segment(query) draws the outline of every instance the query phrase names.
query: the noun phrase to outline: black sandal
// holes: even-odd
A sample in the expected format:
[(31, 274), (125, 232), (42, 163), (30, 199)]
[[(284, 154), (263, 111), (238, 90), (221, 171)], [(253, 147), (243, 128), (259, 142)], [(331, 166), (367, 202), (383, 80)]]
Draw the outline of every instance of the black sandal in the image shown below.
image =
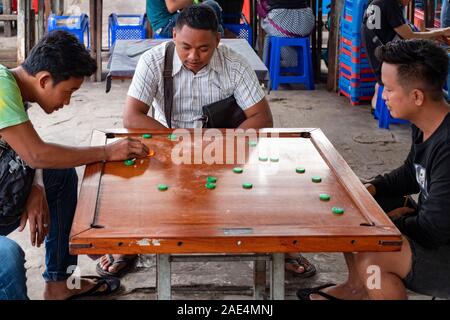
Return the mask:
[[(94, 297), (105, 296), (110, 295), (117, 292), (120, 288), (121, 284), (119, 278), (104, 278), (97, 276), (82, 276), (81, 278), (89, 279), (93, 279), (97, 280), (96, 284), (92, 288), (87, 291), (82, 293), (76, 294), (67, 298), (66, 300), (72, 300), (85, 297)], [(106, 284), (106, 289), (99, 291), (100, 288)]]
[(322, 285), (317, 287), (309, 288), (298, 289), (296, 293), (297, 297), (301, 300), (311, 300), (310, 294), (316, 294), (321, 296), (329, 300), (335, 301), (338, 300), (343, 300), (328, 294), (320, 290), (337, 285), (333, 283), (327, 283), (329, 284)]

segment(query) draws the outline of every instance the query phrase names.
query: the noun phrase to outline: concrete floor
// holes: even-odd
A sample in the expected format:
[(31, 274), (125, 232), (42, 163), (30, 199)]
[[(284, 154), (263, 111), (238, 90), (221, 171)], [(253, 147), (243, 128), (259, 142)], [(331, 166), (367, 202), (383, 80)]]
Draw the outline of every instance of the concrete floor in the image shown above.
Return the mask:
[[(368, 179), (397, 167), (402, 163), (409, 149), (410, 135), (408, 126), (392, 126), (390, 131), (378, 129), (377, 124), (370, 113), (368, 105), (355, 107), (350, 105), (347, 99), (326, 91), (320, 84), (315, 91), (294, 90), (298, 88), (285, 87), (281, 90), (272, 92), (268, 97), (274, 118), (275, 127), (320, 127), (358, 176)], [(115, 81), (109, 94), (105, 94), (105, 83), (87, 83), (77, 92), (73, 96), (70, 106), (53, 114), (48, 116), (38, 107), (31, 108), (29, 114), (36, 129), (44, 140), (68, 145), (89, 146), (92, 129), (118, 128), (122, 126), (122, 109), (130, 81)], [(174, 263), (172, 283), (174, 287), (173, 299), (252, 299), (252, 263), (242, 262), (231, 262), (225, 263), (209, 262), (207, 263)], [(339, 283), (346, 279), (346, 269), (342, 255), (337, 253), (305, 254), (316, 266), (319, 272), (312, 278), (303, 281), (287, 273), (286, 284), (286, 299), (295, 299), (295, 289), (331, 282)], [(155, 261), (153, 255), (141, 256), (135, 271), (124, 277), (122, 281), (123, 287), (120, 293), (108, 299), (153, 299), (155, 290)], [(19, 243), (26, 252), (29, 295), (31, 299), (42, 299), (44, 282), (41, 276), (45, 266), (44, 259), (44, 248), (31, 248), (28, 230), (22, 233), (14, 232), (9, 236)], [(145, 0), (133, 1), (133, 7), (123, 1), (105, 1), (104, 30), (106, 30), (106, 17), (111, 12), (143, 12)], [(80, 256), (79, 263), (82, 274), (95, 274), (95, 262), (85, 256)], [(77, 7), (69, 7), (79, 5), (83, 12), (87, 12), (87, 0), (78, 1), (67, 1), (69, 9), (77, 11)], [(15, 37), (7, 41), (0, 39), (2, 48), (14, 42)], [(427, 299), (429, 298), (411, 293), (410, 299)], [(77, 168), (81, 179), (84, 168)]]

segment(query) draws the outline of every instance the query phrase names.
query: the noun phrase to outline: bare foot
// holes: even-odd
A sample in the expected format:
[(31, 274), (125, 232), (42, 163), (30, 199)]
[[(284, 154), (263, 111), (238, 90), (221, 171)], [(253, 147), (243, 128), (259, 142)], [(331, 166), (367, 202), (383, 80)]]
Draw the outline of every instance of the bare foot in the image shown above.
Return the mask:
[(107, 272), (110, 273), (119, 275), (121, 270), (129, 266), (130, 263), (134, 263), (134, 258), (138, 257), (135, 255), (131, 255), (113, 254), (112, 259), (108, 256), (112, 255), (104, 255), (100, 258), (99, 264), (102, 269)]
[(306, 277), (304, 278), (309, 277), (315, 275), (316, 271), (315, 267), (304, 257), (300, 254), (296, 253), (288, 253), (287, 255), (286, 253), (285, 264), (285, 268), (286, 270), (291, 272), (297, 276)]

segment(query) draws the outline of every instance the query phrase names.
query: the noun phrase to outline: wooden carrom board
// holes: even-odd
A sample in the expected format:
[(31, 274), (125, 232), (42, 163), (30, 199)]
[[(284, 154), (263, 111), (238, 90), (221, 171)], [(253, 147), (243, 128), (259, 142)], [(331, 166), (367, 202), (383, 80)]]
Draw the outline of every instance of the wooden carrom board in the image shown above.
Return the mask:
[[(178, 253), (249, 253), (393, 251), (401, 249), (401, 235), (320, 129), (273, 129), (230, 134), (222, 130), (175, 130), (176, 142), (167, 137), (172, 131), (116, 130), (94, 131), (91, 145), (102, 145), (127, 136), (138, 137), (155, 152), (155, 156), (137, 160), (133, 166), (127, 166), (122, 162), (95, 163), (86, 167), (70, 239), (71, 254), (138, 253), (173, 254)], [(216, 188), (212, 190), (205, 188), (207, 176), (217, 177)], [(336, 215), (332, 213), (333, 206), (345, 209), (344, 215)], [(330, 201), (320, 201), (319, 194), (330, 194)], [(157, 190), (160, 183), (169, 186), (167, 191)], [(252, 183), (253, 189), (243, 189), (243, 183)], [(311, 181), (316, 175), (323, 180), (319, 184)], [(153, 134), (151, 139), (141, 138), (144, 133)], [(244, 171), (239, 174), (232, 170), (240, 166)], [(296, 173), (297, 167), (303, 167), (306, 173)], [(180, 155), (189, 160), (180, 163)]]

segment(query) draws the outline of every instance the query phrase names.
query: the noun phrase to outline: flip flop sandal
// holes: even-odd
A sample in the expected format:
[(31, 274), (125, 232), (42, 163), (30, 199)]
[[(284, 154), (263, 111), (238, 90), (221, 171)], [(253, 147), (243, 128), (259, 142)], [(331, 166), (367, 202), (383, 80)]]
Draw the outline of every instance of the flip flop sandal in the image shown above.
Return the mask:
[(304, 272), (300, 273), (286, 268), (286, 271), (300, 278), (307, 278), (312, 276), (316, 274), (317, 271), (314, 265), (309, 262), (305, 257), (301, 256), (297, 258), (287, 257), (285, 259), (285, 263), (287, 263), (303, 267), (304, 268)]
[(336, 285), (333, 283), (330, 283), (316, 287), (310, 288), (305, 288), (297, 290), (296, 294), (299, 299), (302, 300), (311, 300), (310, 294), (316, 294), (321, 296), (329, 300), (334, 300), (332, 301), (339, 300), (344, 300), (333, 296), (321, 291), (321, 290)]
[(116, 272), (110, 272), (103, 269), (100, 263), (101, 262), (97, 263), (96, 268), (97, 273), (101, 276), (106, 277), (121, 277), (123, 276), (134, 268), (138, 257), (138, 255), (126, 256), (123, 258), (115, 260), (112, 254), (107, 254), (107, 257), (110, 264), (110, 266), (117, 266), (121, 264), (125, 264), (125, 266), (121, 268), (116, 268), (119, 270)]
[[(92, 288), (85, 292), (71, 296), (65, 300), (72, 300), (84, 297), (94, 297), (105, 296), (110, 295), (116, 292), (120, 289), (120, 280), (117, 278), (104, 278), (97, 276), (83, 276), (80, 278), (89, 279), (94, 279), (98, 281)], [(99, 289), (106, 284), (106, 289), (100, 291)]]

